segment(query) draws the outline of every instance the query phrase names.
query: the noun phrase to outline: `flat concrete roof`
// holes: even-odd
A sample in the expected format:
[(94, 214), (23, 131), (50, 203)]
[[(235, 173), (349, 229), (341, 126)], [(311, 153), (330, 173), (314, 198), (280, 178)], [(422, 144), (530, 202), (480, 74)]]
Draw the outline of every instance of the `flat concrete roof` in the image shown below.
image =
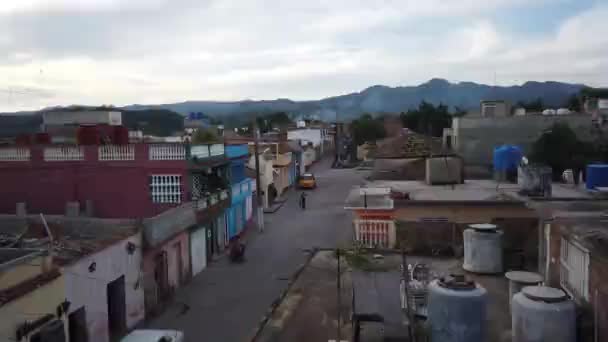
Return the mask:
[[(498, 183), (493, 180), (466, 180), (464, 184), (446, 185), (431, 185), (427, 184), (423, 181), (378, 181), (369, 182), (367, 186), (380, 187), (387, 187), (399, 192), (408, 193), (410, 200), (419, 201), (497, 201), (527, 202), (532, 199), (526, 196), (519, 195), (518, 192), (521, 188), (518, 184), (506, 183)], [(554, 183), (552, 186), (552, 195), (551, 199), (555, 200), (576, 198), (581, 199), (590, 199), (594, 197), (581, 188), (577, 188), (572, 185)]]

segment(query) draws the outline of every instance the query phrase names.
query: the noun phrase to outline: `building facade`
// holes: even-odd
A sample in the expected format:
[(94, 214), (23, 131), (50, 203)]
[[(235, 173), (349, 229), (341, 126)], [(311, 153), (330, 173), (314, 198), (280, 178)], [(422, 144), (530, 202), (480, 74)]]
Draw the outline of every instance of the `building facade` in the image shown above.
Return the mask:
[(225, 220), (227, 229), (225, 234), (226, 238), (224, 242), (226, 243), (232, 238), (242, 233), (251, 217), (248, 212), (248, 208), (252, 207), (252, 180), (247, 176), (245, 171), (247, 162), (249, 158), (249, 149), (247, 144), (242, 144), (238, 145), (226, 145), (226, 154), (230, 161), (230, 181), (232, 188), (231, 206), (226, 211), (226, 216)]

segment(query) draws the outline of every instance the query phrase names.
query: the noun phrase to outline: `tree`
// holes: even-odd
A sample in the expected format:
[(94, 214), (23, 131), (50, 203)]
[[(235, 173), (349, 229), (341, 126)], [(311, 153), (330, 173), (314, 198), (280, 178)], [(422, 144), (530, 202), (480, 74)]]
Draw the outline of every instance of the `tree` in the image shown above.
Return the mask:
[(356, 144), (360, 145), (366, 142), (373, 142), (380, 139), (384, 138), (386, 135), (382, 119), (373, 118), (372, 115), (366, 113), (362, 115), (359, 119), (354, 120), (351, 125), (354, 138)]
[(526, 111), (535, 112), (539, 112), (543, 111), (544, 107), (544, 104), (541, 98), (538, 98), (534, 100), (529, 102), (527, 102), (521, 101), (517, 102), (516, 107), (526, 108)]
[(577, 94), (572, 94), (567, 100), (564, 107), (568, 108), (571, 111), (576, 112), (580, 112), (581, 110), (581, 105), (579, 97)]
[(215, 132), (210, 129), (204, 129), (200, 128), (202, 129), (197, 129), (192, 138), (192, 142), (196, 144), (200, 144), (213, 143), (218, 142), (218, 138)]
[(448, 112), (448, 107), (442, 104), (435, 106), (432, 104), (422, 100), (417, 109), (410, 109), (405, 113), (401, 113), (400, 116), (404, 126), (418, 133), (439, 137), (443, 135), (443, 128), (451, 127), (452, 115)]
[(554, 179), (559, 179), (564, 170), (571, 168), (576, 169), (582, 168), (591, 161), (592, 161), (596, 154), (592, 144), (580, 141), (572, 129), (566, 123), (555, 123), (551, 128), (542, 134), (540, 138), (535, 141), (532, 147), (531, 161), (535, 163), (541, 163), (552, 167)]

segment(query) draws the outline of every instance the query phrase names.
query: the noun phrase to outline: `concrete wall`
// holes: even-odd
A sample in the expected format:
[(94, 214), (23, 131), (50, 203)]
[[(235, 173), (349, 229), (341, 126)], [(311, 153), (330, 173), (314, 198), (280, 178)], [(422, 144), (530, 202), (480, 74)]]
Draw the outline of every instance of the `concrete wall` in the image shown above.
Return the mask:
[[(142, 265), (142, 238), (140, 233), (128, 238), (116, 243), (100, 251), (79, 260), (74, 264), (65, 267), (63, 271), (66, 285), (65, 290), (65, 297), (70, 303), (70, 313), (84, 306), (86, 314), (89, 342), (106, 342), (110, 340), (108, 328), (108, 321), (107, 284), (124, 275), (125, 279), (126, 325), (129, 330), (145, 318), (143, 282), (141, 271)], [(138, 246), (132, 254), (128, 254), (127, 247), (128, 241)], [(94, 272), (89, 272), (89, 267), (95, 261), (96, 267)]]
[[(461, 256), (463, 251), (463, 230), (469, 227), (466, 223), (406, 221), (398, 220), (397, 225), (397, 240), (398, 246), (417, 254), (426, 255), (433, 254), (452, 255)], [(503, 240), (503, 250), (505, 257), (505, 269), (521, 269), (536, 268), (538, 255), (538, 234), (537, 230), (538, 222), (535, 218), (506, 218), (499, 220), (474, 221), (470, 223), (490, 222), (497, 225), (504, 231)]]
[(452, 125), (454, 132), (454, 146), (457, 152), (463, 157), (466, 164), (492, 166), (493, 149), (501, 145), (508, 144), (520, 146), (525, 154), (530, 154), (532, 143), (540, 137), (543, 131), (551, 127), (554, 123), (559, 122), (567, 123), (581, 139), (591, 137), (592, 127), (591, 117), (587, 115), (576, 114), (564, 116), (547, 116), (537, 115), (487, 118), (477, 117), (470, 117), (454, 118)]
[(12, 301), (0, 306), (0, 341), (15, 341), (17, 327), (27, 321), (33, 321), (44, 316), (46, 314), (51, 314), (55, 315), (57, 307), (65, 300), (65, 278), (61, 276), (48, 283), (39, 287), (32, 291)]
[[(264, 207), (268, 207), (269, 203), (268, 202), (268, 186), (274, 182), (273, 169), (273, 164), (272, 160), (266, 160), (263, 155), (259, 157), (260, 175), (260, 186), (263, 188), (261, 189), (264, 193)], [(248, 164), (248, 168), (255, 170), (255, 160), (253, 154), (249, 160)]]

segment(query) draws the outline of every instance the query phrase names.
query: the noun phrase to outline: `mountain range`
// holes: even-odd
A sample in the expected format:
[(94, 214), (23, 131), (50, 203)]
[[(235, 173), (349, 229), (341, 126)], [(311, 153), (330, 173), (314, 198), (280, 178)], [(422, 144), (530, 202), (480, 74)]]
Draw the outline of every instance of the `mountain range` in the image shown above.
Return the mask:
[(202, 101), (189, 101), (171, 104), (149, 105), (132, 105), (124, 107), (131, 110), (159, 108), (171, 110), (183, 114), (194, 112), (202, 112), (214, 117), (230, 116), (254, 113), (287, 112), (297, 116), (311, 116), (324, 120), (335, 120), (337, 114), (341, 120), (353, 119), (364, 113), (399, 113), (418, 106), (422, 100), (435, 104), (442, 103), (452, 108), (457, 107), (466, 110), (478, 109), (481, 100), (497, 99), (508, 100), (514, 103), (520, 101), (529, 102), (540, 98), (547, 107), (559, 107), (565, 104), (569, 96), (576, 94), (585, 86), (581, 84), (574, 84), (550, 81), (546, 82), (527, 82), (521, 85), (504, 87), (500, 86), (492, 86), (470, 82), (451, 83), (446, 80), (434, 78), (417, 86), (391, 87), (378, 85), (367, 88), (360, 92), (309, 101), (294, 101), (287, 99), (253, 101), (249, 100), (232, 102)]
[[(435, 78), (416, 86), (391, 87), (378, 85), (367, 88), (360, 92), (308, 101), (295, 101), (287, 99), (265, 100), (255, 101), (249, 100), (230, 102), (208, 101), (189, 101), (177, 103), (148, 105), (136, 104), (115, 108), (131, 112), (142, 111), (140, 117), (145, 115), (144, 111), (156, 112), (158, 117), (158, 110), (172, 111), (184, 115), (193, 112), (202, 112), (211, 117), (220, 119), (229, 126), (241, 125), (251, 119), (252, 114), (263, 114), (277, 112), (287, 112), (293, 117), (309, 117), (328, 121), (353, 119), (364, 113), (384, 114), (389, 113), (399, 113), (418, 106), (422, 100), (435, 104), (443, 103), (453, 109), (457, 107), (464, 110), (478, 109), (481, 100), (497, 99), (508, 100), (515, 104), (519, 101), (530, 102), (540, 98), (545, 106), (554, 108), (563, 106), (571, 95), (579, 93), (584, 85), (550, 81), (544, 82), (527, 82), (521, 85), (511, 86), (493, 86), (469, 82), (452, 83), (442, 79)], [(0, 113), (0, 131), (15, 131), (11, 126), (15, 126), (19, 129), (40, 124), (40, 112), (51, 110), (61, 110), (63, 107), (53, 107), (34, 112)], [(85, 107), (80, 105), (68, 107)]]

